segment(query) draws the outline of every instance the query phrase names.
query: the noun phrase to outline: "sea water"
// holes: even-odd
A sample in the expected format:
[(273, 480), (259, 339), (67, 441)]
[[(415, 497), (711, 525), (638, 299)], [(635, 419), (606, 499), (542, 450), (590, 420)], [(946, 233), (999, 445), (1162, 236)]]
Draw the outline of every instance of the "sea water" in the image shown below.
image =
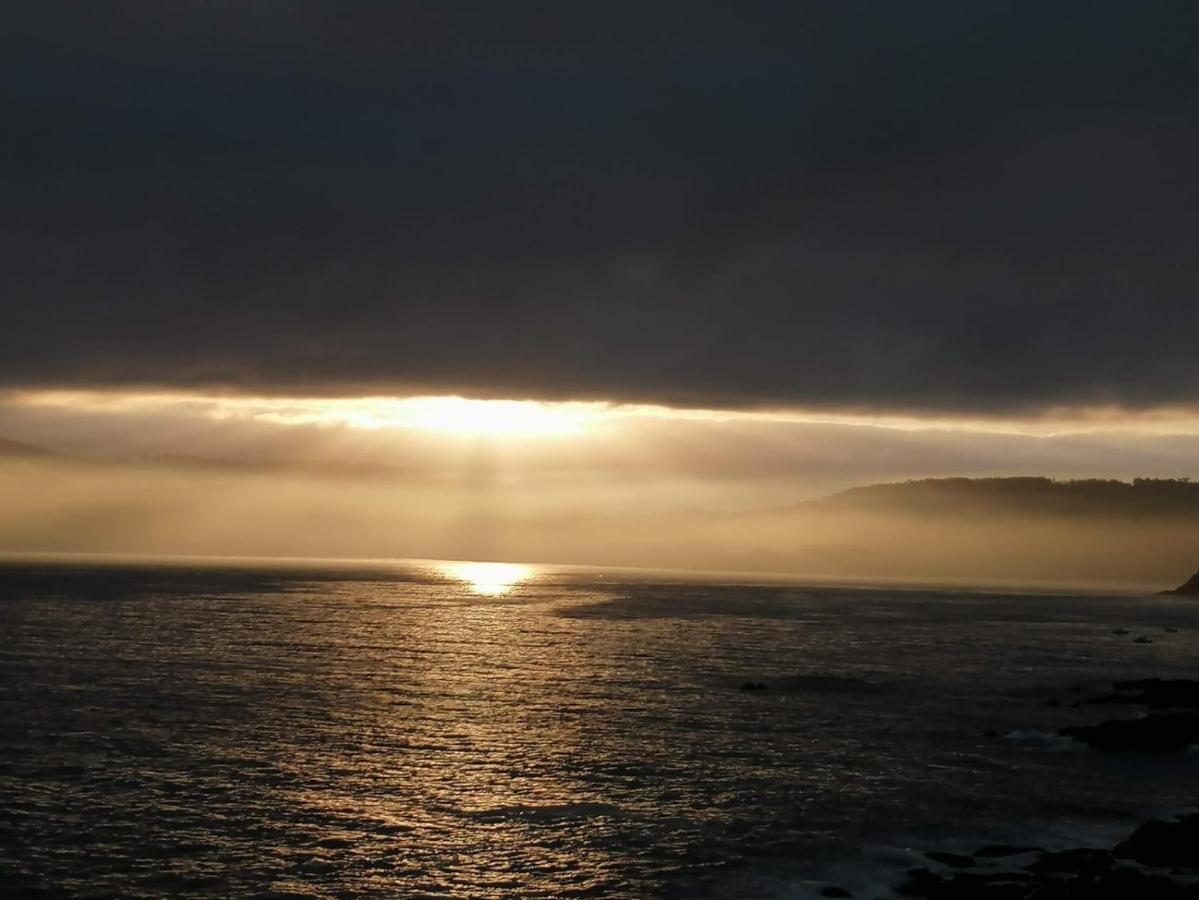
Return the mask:
[(327, 566), (99, 564), (0, 564), (0, 893), (58, 896), (535, 897), (803, 897), (834, 881), (867, 896), (883, 896), (890, 873), (919, 862), (920, 850), (976, 846), (985, 840), (1077, 844), (1118, 838), (1147, 813), (1194, 803), (1198, 756), (1124, 757), (1093, 752), (1054, 737), (1058, 727), (1136, 714), (1135, 710), (1080, 703), (1120, 678), (1194, 676), (1199, 642), (1199, 603), (1172, 597), (839, 588), (662, 574), (538, 567), (494, 572), (426, 563)]

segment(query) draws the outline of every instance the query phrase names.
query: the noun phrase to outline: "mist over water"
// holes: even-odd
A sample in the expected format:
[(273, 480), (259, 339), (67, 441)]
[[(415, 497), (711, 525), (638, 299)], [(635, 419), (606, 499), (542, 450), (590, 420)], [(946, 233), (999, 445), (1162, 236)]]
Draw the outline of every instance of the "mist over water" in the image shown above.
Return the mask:
[(712, 493), (689, 480), (647, 481), (613, 472), (581, 480), (497, 471), (441, 479), (345, 469), (257, 468), (231, 464), (109, 462), (0, 455), (0, 552), (392, 559), (399, 557), (506, 560), (784, 573), (839, 582), (899, 578), (908, 582), (1006, 585), (1048, 582), (1076, 586), (1129, 587), (1150, 592), (1175, 586), (1194, 570), (1199, 536), (1199, 486), (1183, 480), (1053, 482), (1046, 478), (946, 479), (865, 486), (801, 504), (777, 485), (766, 498), (726, 485)]
[[(13, 889), (67, 895), (96, 891), (145, 898), (185, 892), (197, 896), (797, 896), (871, 847), (929, 836), (1012, 834), (1023, 829), (1114, 825), (1178, 802), (1178, 782), (1193, 764), (1131, 765), (1088, 751), (982, 736), (985, 731), (1038, 733), (1097, 717), (1094, 710), (1068, 708), (1073, 691), (1101, 691), (1113, 678), (1190, 675), (1199, 645), (1199, 605), (1175, 598), (846, 589), (690, 579), (658, 573), (537, 568), (466, 568), (416, 563), (372, 568), (195, 567), (4, 564), (0, 572), (0, 871)], [(747, 679), (768, 685), (765, 691), (739, 691)], [(1150, 646), (1130, 643), (1141, 632), (1155, 637)]]

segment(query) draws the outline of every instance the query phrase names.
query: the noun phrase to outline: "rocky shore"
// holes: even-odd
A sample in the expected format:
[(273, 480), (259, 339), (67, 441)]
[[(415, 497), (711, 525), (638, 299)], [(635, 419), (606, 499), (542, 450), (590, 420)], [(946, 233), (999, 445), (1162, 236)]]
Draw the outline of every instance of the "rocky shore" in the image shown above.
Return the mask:
[[(1082, 847), (1053, 851), (1037, 847), (994, 844), (982, 846), (968, 854), (931, 850), (924, 853), (926, 864), (910, 868), (898, 877), (889, 896), (924, 898), (928, 900), (1199, 900), (1199, 812), (1173, 818), (1146, 822), (1112, 847)], [(853, 898), (858, 895), (839, 885), (828, 885), (819, 894), (829, 898)], [(859, 895), (870, 900), (882, 900), (875, 891)]]
[[(984, 846), (971, 855), (930, 852), (926, 855), (932, 865), (910, 869), (895, 892), (901, 896), (946, 900), (1130, 900), (1176, 900), (1199, 898), (1199, 812), (1171, 820), (1146, 822), (1112, 848), (1081, 847), (1057, 852), (1025, 847)], [(825, 896), (847, 896), (831, 892)]]
[(1199, 744), (1199, 681), (1187, 679), (1150, 679), (1114, 682), (1112, 692), (1087, 699), (1083, 704), (1141, 706), (1152, 711), (1138, 718), (1103, 721), (1095, 725), (1062, 728), (1059, 735), (1078, 741), (1098, 750), (1120, 752), (1179, 752)]
[[(895, 881), (892, 895), (939, 900), (1185, 900), (1199, 900), (1199, 811), (1172, 818), (1144, 822), (1124, 839), (1109, 847), (1083, 846), (1053, 851), (1033, 846), (985, 845), (970, 853), (930, 850), (922, 853), (927, 863), (907, 869)], [(1116, 719), (1060, 729), (1057, 734), (1103, 752), (1154, 754), (1183, 752), (1199, 744), (1199, 680), (1147, 678), (1113, 683), (1110, 691), (1070, 704), (1077, 707), (1138, 706), (1146, 711), (1141, 717)], [(828, 885), (821, 897), (854, 897), (854, 893), (839, 885)]]

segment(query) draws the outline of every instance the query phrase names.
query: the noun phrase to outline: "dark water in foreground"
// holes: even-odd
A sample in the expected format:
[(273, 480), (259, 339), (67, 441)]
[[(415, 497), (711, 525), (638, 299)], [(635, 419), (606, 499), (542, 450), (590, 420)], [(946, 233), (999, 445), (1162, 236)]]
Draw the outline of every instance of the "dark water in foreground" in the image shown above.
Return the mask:
[[(1001, 595), (688, 582), (578, 571), (446, 570), (419, 564), (361, 571), (0, 565), (0, 892), (123, 896), (800, 897), (827, 877), (864, 886), (883, 846), (932, 847), (983, 836), (1124, 830), (1148, 810), (1193, 801), (1199, 755), (1166, 762), (1120, 759), (1039, 740), (982, 737), (986, 729), (1025, 731), (1125, 714), (1111, 709), (1069, 709), (1073, 689), (1099, 690), (1115, 677), (1193, 675), (1199, 640), (1199, 603), (1171, 598)], [(770, 685), (763, 693), (737, 690), (747, 678)]]

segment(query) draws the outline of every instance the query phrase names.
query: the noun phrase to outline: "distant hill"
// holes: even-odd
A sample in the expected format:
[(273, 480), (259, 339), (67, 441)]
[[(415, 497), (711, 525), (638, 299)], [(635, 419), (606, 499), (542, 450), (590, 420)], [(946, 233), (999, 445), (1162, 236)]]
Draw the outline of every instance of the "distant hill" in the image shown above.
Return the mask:
[(1176, 585), (1199, 565), (1199, 484), (1185, 479), (1059, 480), (1044, 477), (940, 478), (850, 488), (818, 500), (731, 517), (715, 534), (713, 556), (723, 551), (730, 567), (751, 567), (842, 576), (1027, 583), (1035, 581), (1157, 585), (1159, 590)]
[(1135, 478), (1132, 482), (1103, 479), (1058, 480), (1044, 477), (1005, 477), (1001, 478), (948, 478), (917, 480), (857, 487), (799, 505), (799, 511), (897, 513), (915, 515), (987, 515), (1002, 514), (1103, 517), (1185, 516), (1199, 518), (1199, 483), (1184, 479)]

